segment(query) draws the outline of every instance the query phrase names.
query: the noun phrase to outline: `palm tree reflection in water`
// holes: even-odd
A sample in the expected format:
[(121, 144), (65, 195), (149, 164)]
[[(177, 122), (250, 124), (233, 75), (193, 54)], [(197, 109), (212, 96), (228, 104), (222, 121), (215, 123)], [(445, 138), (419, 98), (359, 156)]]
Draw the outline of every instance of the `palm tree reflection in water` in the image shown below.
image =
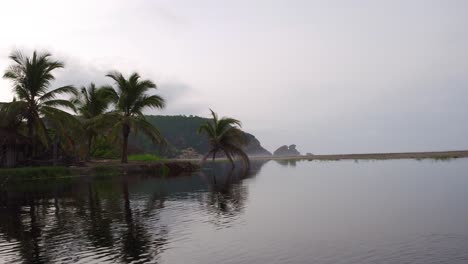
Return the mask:
[[(216, 228), (226, 228), (232, 226), (245, 209), (248, 197), (247, 186), (241, 181), (254, 176), (263, 164), (253, 162), (249, 172), (238, 166), (232, 171), (230, 164), (216, 162), (211, 170), (207, 170), (199, 175), (162, 178), (158, 176), (131, 175), (106, 177), (86, 177), (49, 181), (36, 181), (28, 184), (21, 182), (7, 184), (0, 192), (0, 245), (4, 250), (0, 251), (0, 261), (11, 263), (47, 263), (51, 262), (70, 263), (81, 261), (94, 263), (117, 262), (131, 263), (156, 262), (161, 258), (161, 253), (167, 249), (170, 240), (178, 239), (180, 226), (174, 223), (180, 220), (175, 213), (184, 215), (176, 205), (184, 204), (192, 207), (194, 216), (208, 214)], [(203, 221), (197, 218), (192, 221)]]
[(259, 172), (261, 167), (267, 162), (263, 161), (253, 161), (251, 164), (251, 168), (246, 168), (242, 166), (234, 166), (236, 167), (227, 166), (227, 163), (212, 163), (213, 168), (211, 169), (200, 172), (200, 175), (205, 182), (209, 187), (209, 191), (204, 194), (200, 200), (201, 204), (214, 218), (210, 221), (219, 228), (230, 227), (238, 217), (244, 210), (248, 197), (248, 191), (247, 186), (242, 183), (242, 180), (253, 177)]

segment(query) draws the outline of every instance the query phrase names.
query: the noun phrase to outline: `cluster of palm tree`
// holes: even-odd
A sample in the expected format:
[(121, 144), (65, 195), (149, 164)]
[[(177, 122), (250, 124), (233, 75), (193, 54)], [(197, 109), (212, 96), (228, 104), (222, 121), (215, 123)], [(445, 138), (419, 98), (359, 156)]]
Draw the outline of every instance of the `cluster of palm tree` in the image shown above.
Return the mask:
[[(52, 59), (51, 53), (39, 53), (34, 51), (31, 57), (25, 56), (21, 51), (14, 51), (9, 57), (13, 62), (2, 76), (13, 83), (14, 98), (12, 102), (0, 103), (0, 126), (7, 129), (26, 134), (32, 141), (31, 148), (28, 152), (30, 157), (38, 154), (38, 147), (48, 148), (54, 145), (54, 155), (59, 142), (61, 148), (74, 152), (76, 158), (79, 146), (86, 146), (85, 159), (90, 160), (90, 151), (93, 139), (100, 134), (104, 134), (110, 138), (122, 140), (122, 151), (121, 162), (126, 164), (129, 133), (140, 131), (144, 133), (157, 143), (165, 141), (158, 130), (145, 120), (143, 113), (143, 108), (164, 108), (165, 100), (157, 95), (149, 95), (150, 89), (156, 89), (156, 85), (152, 81), (142, 79), (139, 74), (135, 73), (126, 78), (120, 72), (112, 72), (105, 75), (114, 81), (114, 86), (97, 87), (92, 83), (87, 87), (82, 87), (79, 91), (71, 85), (50, 89), (51, 84), (54, 79), (54, 71), (64, 67), (64, 62)], [(78, 117), (71, 113), (79, 113)]]
[[(64, 63), (53, 59), (50, 53), (39, 53), (34, 51), (31, 57), (25, 56), (21, 51), (14, 51), (9, 57), (13, 62), (2, 76), (13, 83), (14, 98), (12, 102), (0, 103), (0, 127), (8, 130), (25, 133), (32, 142), (31, 147), (28, 151), (28, 157), (35, 157), (41, 152), (38, 148), (47, 149), (52, 145), (54, 161), (56, 161), (59, 148), (73, 154), (76, 160), (80, 153), (86, 161), (90, 161), (93, 142), (98, 136), (103, 135), (114, 142), (120, 140), (122, 146), (121, 163), (128, 163), (128, 139), (131, 132), (141, 131), (156, 144), (161, 144), (165, 142), (160, 132), (145, 119), (142, 111), (146, 108), (156, 108), (161, 109), (165, 107), (165, 101), (161, 96), (148, 94), (151, 89), (157, 89), (156, 84), (149, 80), (142, 79), (138, 73), (133, 73), (127, 79), (122, 73), (114, 71), (106, 74), (115, 84), (98, 87), (92, 82), (89, 86), (78, 89), (71, 85), (50, 89), (51, 83), (55, 80), (54, 73), (57, 69), (64, 68)], [(199, 133), (204, 133), (208, 136), (211, 148), (202, 161), (206, 161), (211, 154), (214, 160), (218, 153), (226, 155), (234, 168), (234, 158), (239, 157), (249, 166), (249, 158), (241, 148), (244, 138), (239, 120), (225, 117), (220, 118), (210, 109), (213, 118), (199, 128)]]

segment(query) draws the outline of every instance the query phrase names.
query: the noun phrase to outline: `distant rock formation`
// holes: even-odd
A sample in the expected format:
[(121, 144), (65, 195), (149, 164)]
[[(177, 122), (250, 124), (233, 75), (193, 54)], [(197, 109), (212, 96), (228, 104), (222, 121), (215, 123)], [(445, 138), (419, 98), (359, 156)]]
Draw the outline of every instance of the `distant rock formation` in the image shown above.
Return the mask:
[(296, 149), (296, 145), (293, 144), (288, 147), (289, 146), (285, 145), (280, 147), (272, 154), (275, 156), (299, 156), (300, 154), (300, 152)]
[(257, 138), (251, 134), (247, 133), (244, 133), (245, 137), (246, 144), (243, 148), (244, 151), (250, 156), (270, 156), (273, 154), (261, 146), (261, 144)]
[(177, 158), (180, 159), (201, 159), (203, 156), (195, 150), (193, 148), (189, 147), (190, 148), (183, 149)]

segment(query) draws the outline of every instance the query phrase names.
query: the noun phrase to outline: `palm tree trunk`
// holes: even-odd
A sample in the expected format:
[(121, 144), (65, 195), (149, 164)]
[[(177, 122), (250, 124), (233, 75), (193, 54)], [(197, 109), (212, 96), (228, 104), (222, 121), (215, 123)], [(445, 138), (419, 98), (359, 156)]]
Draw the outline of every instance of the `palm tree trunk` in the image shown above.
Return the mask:
[(33, 122), (31, 118), (28, 118), (27, 121), (27, 130), (28, 136), (31, 141), (31, 145), (29, 147), (28, 145), (27, 156), (28, 158), (32, 158), (33, 154), (34, 156), (36, 142), (33, 136)]
[(235, 166), (235, 164), (231, 155), (226, 151), (224, 151), (232, 166), (233, 169)]
[(122, 152), (121, 163), (128, 163), (128, 137), (130, 132), (130, 128), (129, 125), (125, 124), (124, 123), (122, 130), (123, 141)]
[(133, 223), (131, 206), (130, 204), (128, 186), (128, 180), (125, 178), (122, 183), (123, 190), (124, 206), (125, 220), (127, 224), (131, 224)]
[(202, 159), (200, 163), (200, 166), (202, 166), (206, 161), (212, 152), (210, 150)]
[(73, 141), (72, 143), (73, 149), (73, 161), (75, 165), (78, 163), (79, 159), (77, 144)]
[(86, 161), (88, 162), (90, 161), (91, 149), (92, 139), (92, 135), (88, 135), (87, 150), (86, 157)]
[(53, 143), (53, 166), (57, 166), (58, 164), (58, 140), (57, 136), (54, 136)]

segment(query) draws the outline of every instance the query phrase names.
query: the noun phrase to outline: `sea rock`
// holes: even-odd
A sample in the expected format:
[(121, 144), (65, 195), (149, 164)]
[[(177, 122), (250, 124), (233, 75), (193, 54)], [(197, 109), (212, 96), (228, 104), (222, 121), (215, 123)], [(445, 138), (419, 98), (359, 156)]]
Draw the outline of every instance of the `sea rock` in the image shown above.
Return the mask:
[(285, 145), (284, 145), (278, 148), (273, 154), (275, 156), (300, 156), (300, 152), (296, 149), (296, 145), (293, 144), (289, 146)]

